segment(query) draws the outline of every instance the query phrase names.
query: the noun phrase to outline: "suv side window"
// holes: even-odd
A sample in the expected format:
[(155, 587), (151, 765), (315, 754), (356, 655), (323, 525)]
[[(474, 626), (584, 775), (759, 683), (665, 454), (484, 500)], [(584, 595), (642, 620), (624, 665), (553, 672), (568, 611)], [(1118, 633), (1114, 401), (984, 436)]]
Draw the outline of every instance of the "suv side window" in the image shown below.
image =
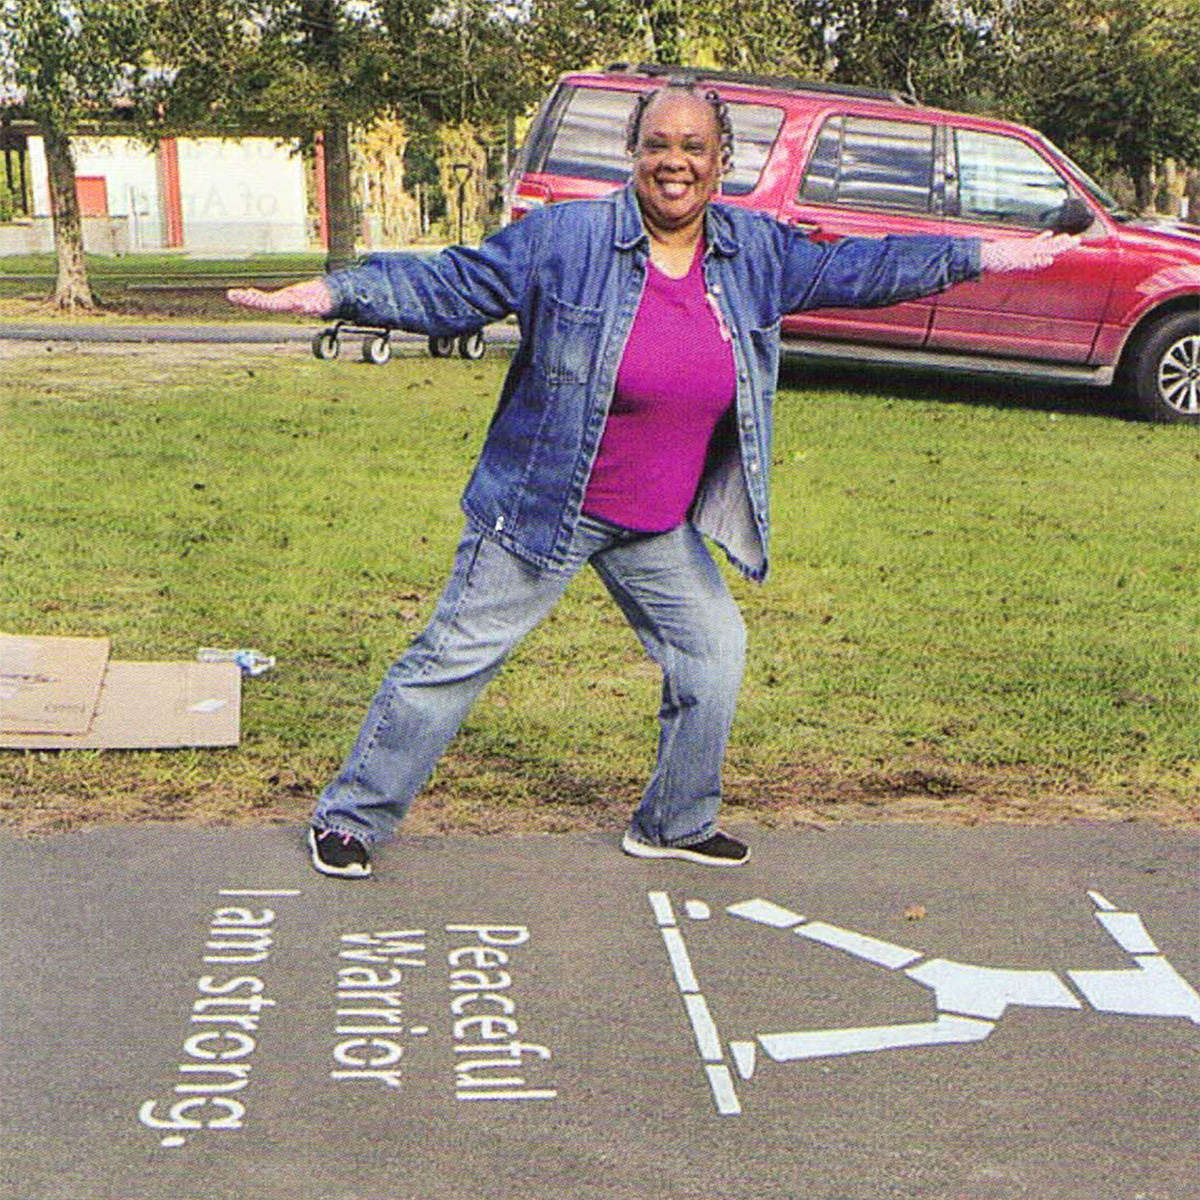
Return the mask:
[(838, 115), (827, 119), (818, 136), (800, 190), (800, 202), (894, 209), (926, 213), (932, 211), (933, 199), (935, 126), (924, 123)]
[[(630, 162), (625, 146), (627, 123), (638, 93), (594, 88), (571, 88), (565, 105), (555, 104), (554, 110), (561, 113), (550, 145), (544, 148), (544, 162), (537, 162), (541, 145), (532, 154), (528, 169), (571, 177), (621, 183), (630, 177)], [(734, 161), (732, 170), (722, 180), (723, 195), (747, 195), (757, 184), (783, 120), (783, 110), (772, 106), (727, 102), (734, 138)], [(548, 120), (554, 120), (555, 112), (549, 113)]]
[(957, 205), (951, 198), (950, 213), (964, 218), (1022, 226), (1040, 227), (1071, 196), (1066, 182), (1035, 150), (1016, 138), (964, 129), (955, 129), (953, 135), (957, 165)]

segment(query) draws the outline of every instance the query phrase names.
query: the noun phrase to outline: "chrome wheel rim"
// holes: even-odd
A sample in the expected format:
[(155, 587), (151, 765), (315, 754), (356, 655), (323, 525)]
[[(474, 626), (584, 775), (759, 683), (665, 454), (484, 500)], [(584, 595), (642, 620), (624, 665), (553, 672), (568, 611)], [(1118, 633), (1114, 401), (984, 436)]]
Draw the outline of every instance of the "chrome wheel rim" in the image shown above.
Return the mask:
[(1170, 345), (1160, 359), (1157, 377), (1159, 393), (1164, 403), (1179, 414), (1200, 414), (1200, 333), (1186, 335)]

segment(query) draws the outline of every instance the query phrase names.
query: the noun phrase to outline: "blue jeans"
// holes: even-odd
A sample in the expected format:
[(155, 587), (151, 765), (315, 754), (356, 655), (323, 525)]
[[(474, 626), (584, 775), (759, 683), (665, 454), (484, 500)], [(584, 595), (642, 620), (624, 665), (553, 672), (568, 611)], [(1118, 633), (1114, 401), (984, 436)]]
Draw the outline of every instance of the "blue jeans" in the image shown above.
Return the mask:
[(745, 652), (745, 630), (741, 615), (701, 537), (689, 522), (662, 534), (635, 533), (586, 516), (580, 519), (565, 570), (548, 571), (532, 566), (469, 526), (459, 544), (451, 576), (427, 627), (387, 673), (344, 765), (319, 798), (313, 824), (375, 843), (391, 835), (481, 691), (517, 644), (553, 609), (575, 572), (590, 561), (663, 675), (658, 762), (632, 821), (632, 836), (654, 845), (689, 845), (710, 837), (720, 802), (720, 772), (741, 681)]

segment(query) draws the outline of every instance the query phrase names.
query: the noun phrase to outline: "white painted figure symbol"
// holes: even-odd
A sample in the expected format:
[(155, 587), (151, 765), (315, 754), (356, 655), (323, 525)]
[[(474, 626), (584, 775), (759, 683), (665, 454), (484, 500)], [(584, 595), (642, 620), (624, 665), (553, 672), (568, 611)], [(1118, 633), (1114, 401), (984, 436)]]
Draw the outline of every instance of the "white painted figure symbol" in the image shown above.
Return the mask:
[[(1099, 893), (1089, 892), (1098, 922), (1135, 963), (1133, 967), (1111, 970), (1066, 970), (1078, 996), (1055, 971), (988, 967), (941, 958), (803, 916), (760, 897), (731, 905), (724, 910), (730, 915), (802, 937), (903, 975), (934, 992), (935, 1016), (932, 1021), (756, 1034), (756, 1040), (734, 1040), (729, 1043), (733, 1063), (743, 1081), (754, 1075), (758, 1045), (775, 1062), (983, 1040), (1010, 1006), (1082, 1009), (1085, 1002), (1097, 1011), (1127, 1015), (1184, 1018), (1200, 1026), (1200, 996), (1161, 953), (1136, 912), (1120, 912)], [(653, 891), (648, 897), (662, 934), (720, 1114), (735, 1115), (742, 1111), (712, 1016), (697, 981), (667, 894)], [(711, 914), (704, 902), (689, 900), (684, 907), (689, 918), (705, 919)]]

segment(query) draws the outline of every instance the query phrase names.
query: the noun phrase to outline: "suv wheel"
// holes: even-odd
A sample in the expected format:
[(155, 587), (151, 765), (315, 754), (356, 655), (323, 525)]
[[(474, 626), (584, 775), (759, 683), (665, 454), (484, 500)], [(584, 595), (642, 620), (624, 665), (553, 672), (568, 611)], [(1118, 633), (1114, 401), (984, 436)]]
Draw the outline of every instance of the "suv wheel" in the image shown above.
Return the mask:
[(1154, 421), (1200, 423), (1200, 316), (1188, 311), (1159, 319), (1147, 329), (1132, 351), (1128, 369), (1128, 383), (1132, 398), (1142, 416)]

